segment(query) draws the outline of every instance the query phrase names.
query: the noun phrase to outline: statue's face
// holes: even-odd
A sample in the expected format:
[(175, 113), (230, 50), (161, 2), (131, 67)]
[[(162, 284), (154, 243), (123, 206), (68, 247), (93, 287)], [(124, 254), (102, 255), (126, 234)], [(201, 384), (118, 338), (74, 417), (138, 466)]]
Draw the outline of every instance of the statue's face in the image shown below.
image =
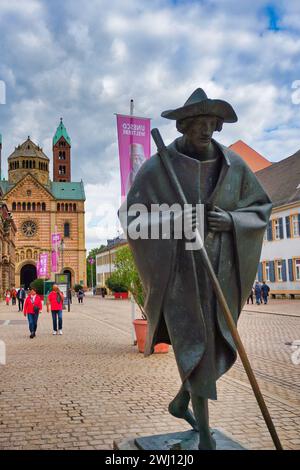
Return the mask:
[(204, 150), (210, 144), (212, 137), (213, 133), (216, 129), (217, 121), (217, 117), (209, 115), (203, 115), (193, 118), (193, 119), (185, 132), (188, 140), (193, 146), (199, 150)]

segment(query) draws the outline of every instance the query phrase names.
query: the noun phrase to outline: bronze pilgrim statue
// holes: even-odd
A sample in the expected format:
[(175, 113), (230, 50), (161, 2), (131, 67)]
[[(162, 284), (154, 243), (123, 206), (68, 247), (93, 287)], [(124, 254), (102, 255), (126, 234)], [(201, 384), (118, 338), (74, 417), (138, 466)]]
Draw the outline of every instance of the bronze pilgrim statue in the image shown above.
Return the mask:
[[(237, 357), (235, 345), (218, 303), (208, 275), (197, 250), (187, 250), (185, 237), (174, 236), (175, 232), (171, 230), (168, 237), (162, 229), (158, 237), (151, 237), (151, 217), (143, 215), (143, 233), (148, 229), (148, 237), (131, 236), (128, 227), (141, 215), (129, 209), (142, 204), (150, 214), (152, 206), (172, 207), (179, 200), (157, 153), (142, 165), (119, 212), (122, 225), (126, 227), (128, 242), (132, 250), (145, 292), (145, 310), (148, 321), (148, 332), (145, 355), (151, 355), (156, 344), (164, 342), (172, 345), (182, 383), (181, 389), (169, 405), (169, 412), (175, 417), (185, 419), (199, 435), (199, 449), (214, 449), (216, 445), (209, 426), (208, 400), (217, 400), (216, 382), (234, 363)], [(162, 117), (176, 121), (177, 130), (183, 135), (167, 146), (170, 161), (187, 201), (194, 208), (186, 210), (185, 219), (192, 225), (192, 232), (198, 223), (194, 206), (200, 203), (204, 206), (203, 240), (206, 251), (236, 324), (243, 305), (251, 290), (256, 274), (264, 235), (271, 211), (271, 201), (253, 173), (241, 157), (212, 138), (214, 132), (222, 130), (223, 123), (233, 123), (237, 121), (236, 113), (228, 102), (216, 99), (209, 99), (201, 88), (195, 90), (182, 107), (162, 112)], [(171, 225), (177, 217), (169, 211)], [(193, 413), (189, 408), (191, 402)]]

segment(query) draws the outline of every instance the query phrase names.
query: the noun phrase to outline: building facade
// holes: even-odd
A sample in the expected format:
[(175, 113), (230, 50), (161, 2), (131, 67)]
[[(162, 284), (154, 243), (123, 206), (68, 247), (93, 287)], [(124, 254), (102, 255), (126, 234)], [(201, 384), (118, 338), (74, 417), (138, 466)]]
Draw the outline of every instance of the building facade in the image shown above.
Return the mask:
[(300, 295), (300, 151), (293, 155), (256, 173), (256, 175), (268, 193), (273, 203), (273, 209), (266, 233), (264, 239), (261, 257), (258, 270), (258, 280), (267, 282), (271, 289), (271, 294), (276, 295), (282, 295), (293, 297)]
[(4, 294), (7, 289), (10, 289), (15, 286), (15, 242), (16, 226), (13, 220), (12, 216), (8, 211), (7, 205), (1, 202), (1, 190), (0, 193), (0, 299), (2, 299)]
[(127, 241), (119, 237), (111, 240), (107, 240), (107, 246), (103, 248), (102, 252), (96, 255), (96, 288), (99, 289), (102, 287), (105, 287), (106, 281), (111, 275), (115, 268), (114, 262), (117, 250), (123, 246), (127, 245)]
[(26, 141), (19, 145), (8, 158), (8, 180), (1, 180), (0, 185), (3, 195), (3, 200), (12, 214), (17, 228), (15, 260), (15, 286), (23, 285), (27, 287), (37, 276), (37, 263), (41, 253), (48, 253), (47, 278), (54, 280), (56, 274), (51, 271), (51, 262), (52, 250), (51, 235), (56, 232), (61, 234), (62, 242), (59, 247), (60, 253), (57, 272), (65, 272), (69, 274), (72, 285), (79, 283), (86, 286), (86, 261), (84, 217), (85, 211), (85, 196), (83, 182), (71, 182), (71, 140), (61, 119), (53, 140), (53, 182), (49, 178), (50, 166), (50, 161), (41, 148), (28, 137)]

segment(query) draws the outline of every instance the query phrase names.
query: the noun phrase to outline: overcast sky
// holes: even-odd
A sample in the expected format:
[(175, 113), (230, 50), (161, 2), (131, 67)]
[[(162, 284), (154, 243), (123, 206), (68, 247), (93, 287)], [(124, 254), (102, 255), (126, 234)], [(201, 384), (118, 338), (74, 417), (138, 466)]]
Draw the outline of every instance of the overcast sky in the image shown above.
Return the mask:
[(182, 105), (195, 88), (202, 86), (210, 97), (228, 100), (233, 106), (239, 118), (237, 124), (225, 124), (222, 132), (214, 137), (227, 146), (240, 138), (272, 161), (282, 160), (300, 149), (299, 115), (300, 107), (300, 93), (291, 85), (300, 78), (300, 0), (279, 1), (245, 0), (239, 3), (235, 0), (87, 0), (0, 0), (0, 78), (6, 85), (6, 104), (0, 104), (0, 131), (3, 137), (3, 163), (5, 177), (7, 173), (6, 159), (16, 146), (30, 136), (52, 159), (52, 138), (62, 115), (72, 141), (72, 180), (84, 179), (86, 194), (86, 229), (87, 249), (94, 247), (115, 236), (118, 227), (116, 213), (120, 200), (120, 182), (116, 133), (115, 112), (128, 113), (130, 99), (134, 98), (136, 115), (152, 117), (152, 125), (159, 127), (167, 143), (177, 136), (174, 123), (160, 118), (161, 111)]

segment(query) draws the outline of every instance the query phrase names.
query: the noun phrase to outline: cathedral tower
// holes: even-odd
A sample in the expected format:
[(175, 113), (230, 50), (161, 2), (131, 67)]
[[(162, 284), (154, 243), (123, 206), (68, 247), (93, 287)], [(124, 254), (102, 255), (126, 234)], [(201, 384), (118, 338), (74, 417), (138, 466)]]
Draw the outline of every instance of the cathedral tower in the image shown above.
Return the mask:
[(53, 139), (53, 182), (71, 182), (71, 140), (69, 136), (61, 118), (60, 123), (58, 127), (55, 135)]

